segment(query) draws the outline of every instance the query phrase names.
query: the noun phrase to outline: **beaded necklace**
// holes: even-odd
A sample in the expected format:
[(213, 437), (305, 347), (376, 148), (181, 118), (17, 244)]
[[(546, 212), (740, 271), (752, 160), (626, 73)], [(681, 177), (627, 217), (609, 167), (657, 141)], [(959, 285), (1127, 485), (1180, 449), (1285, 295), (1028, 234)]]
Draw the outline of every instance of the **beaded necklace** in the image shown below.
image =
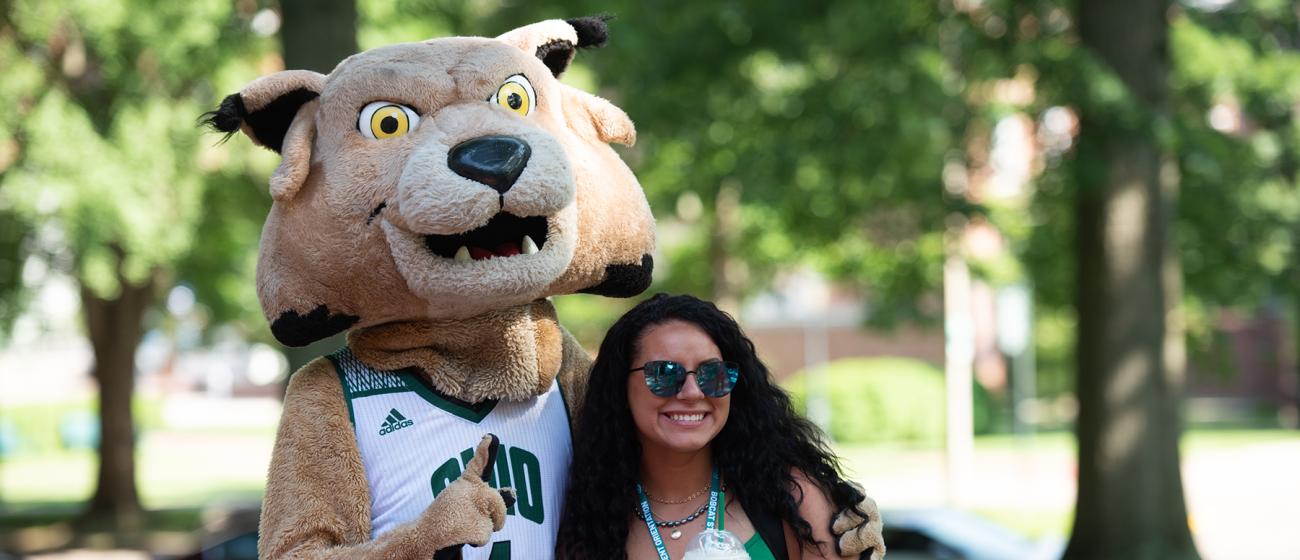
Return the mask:
[(719, 525), (718, 507), (721, 490), (718, 471), (715, 467), (711, 478), (709, 499), (701, 509), (681, 520), (662, 522), (654, 519), (645, 493), (640, 484), (635, 485), (640, 501), (640, 513), (638, 517), (644, 521), (661, 560), (670, 560), (665, 547), (659, 530), (661, 526), (674, 527), (669, 537), (674, 540), (678, 539), (683, 535), (678, 527), (695, 519), (707, 510), (706, 529), (710, 530)]

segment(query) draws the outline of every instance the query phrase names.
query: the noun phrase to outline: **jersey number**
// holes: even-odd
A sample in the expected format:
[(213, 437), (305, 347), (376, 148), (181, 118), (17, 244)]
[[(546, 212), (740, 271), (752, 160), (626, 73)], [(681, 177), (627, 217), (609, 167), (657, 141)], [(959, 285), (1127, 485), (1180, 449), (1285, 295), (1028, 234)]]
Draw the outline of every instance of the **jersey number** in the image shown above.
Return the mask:
[(511, 560), (511, 545), (509, 540), (492, 543), (492, 547), (487, 560)]

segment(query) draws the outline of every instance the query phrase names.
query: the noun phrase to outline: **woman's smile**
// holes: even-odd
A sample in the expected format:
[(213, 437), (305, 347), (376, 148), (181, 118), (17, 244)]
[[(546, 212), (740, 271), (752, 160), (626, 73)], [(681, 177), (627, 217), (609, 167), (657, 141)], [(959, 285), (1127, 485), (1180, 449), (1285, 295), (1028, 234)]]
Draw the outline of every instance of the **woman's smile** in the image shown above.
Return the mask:
[(681, 428), (695, 428), (703, 426), (707, 417), (710, 416), (708, 412), (698, 411), (700, 412), (665, 412), (661, 414), (661, 418), (665, 418), (673, 426)]

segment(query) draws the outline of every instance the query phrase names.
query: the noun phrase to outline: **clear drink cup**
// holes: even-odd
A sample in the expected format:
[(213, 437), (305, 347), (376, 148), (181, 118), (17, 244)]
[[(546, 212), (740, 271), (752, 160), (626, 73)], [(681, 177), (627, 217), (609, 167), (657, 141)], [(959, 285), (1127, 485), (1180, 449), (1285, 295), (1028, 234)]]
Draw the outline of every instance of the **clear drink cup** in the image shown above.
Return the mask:
[(688, 545), (683, 560), (749, 560), (750, 557), (746, 551), (742, 542), (733, 534), (724, 530), (705, 530), (696, 535)]

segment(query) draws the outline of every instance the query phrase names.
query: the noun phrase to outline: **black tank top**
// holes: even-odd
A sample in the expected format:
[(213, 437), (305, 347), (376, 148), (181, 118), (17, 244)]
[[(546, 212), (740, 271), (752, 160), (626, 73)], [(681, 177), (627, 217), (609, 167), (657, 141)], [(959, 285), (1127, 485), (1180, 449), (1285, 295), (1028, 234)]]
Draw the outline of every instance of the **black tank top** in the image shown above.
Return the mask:
[(737, 497), (756, 532), (767, 546), (776, 560), (789, 560), (782, 520), (779, 516), (772, 512), (756, 507), (751, 508), (742, 495), (738, 495)]

